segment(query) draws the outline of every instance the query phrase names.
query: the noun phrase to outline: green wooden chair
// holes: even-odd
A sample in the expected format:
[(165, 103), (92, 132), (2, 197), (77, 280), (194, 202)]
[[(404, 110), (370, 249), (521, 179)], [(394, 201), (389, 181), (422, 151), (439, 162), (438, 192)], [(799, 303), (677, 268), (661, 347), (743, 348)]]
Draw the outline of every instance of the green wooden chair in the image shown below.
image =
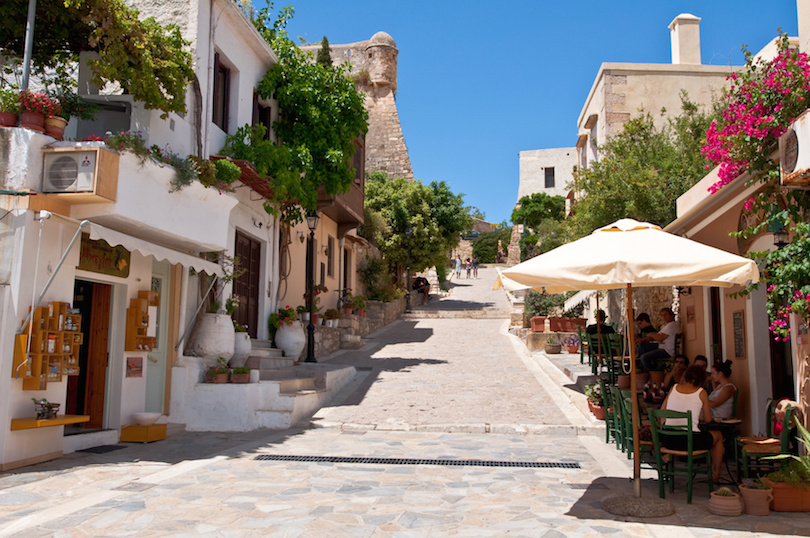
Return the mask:
[[(665, 482), (669, 481), (670, 493), (674, 493), (674, 480), (676, 476), (684, 476), (687, 481), (687, 503), (691, 504), (694, 476), (699, 473), (706, 473), (708, 480), (709, 492), (713, 491), (711, 455), (711, 450), (693, 450), (692, 412), (682, 412), (667, 410), (658, 410), (650, 409), (648, 413), (650, 419), (659, 485), (659, 496), (665, 499)], [(687, 447), (685, 451), (669, 449), (661, 444), (661, 434), (674, 437), (685, 437), (687, 441)], [(687, 424), (679, 426), (663, 424), (659, 419), (685, 419)], [(685, 467), (677, 465), (679, 457), (686, 457)], [(705, 468), (695, 465), (701, 461), (705, 461)], [(668, 461), (664, 462), (664, 455), (668, 455)]]
[(617, 444), (619, 443), (618, 432), (618, 424), (617, 417), (618, 411), (617, 406), (614, 401), (614, 398), (610, 389), (610, 385), (606, 383), (604, 378), (600, 377), (599, 383), (603, 397), (605, 409), (605, 421), (606, 443), (610, 443), (612, 437)]
[(622, 395), (620, 389), (614, 385), (607, 385), (616, 413), (615, 417), (616, 425), (616, 448), (624, 453), (626, 443), (625, 436), (625, 428), (622, 410), (623, 405), (622, 400)]
[(617, 380), (617, 376), (621, 374), (622, 363), (624, 356), (624, 343), (622, 335), (614, 333), (602, 335), (602, 346), (604, 350), (604, 354), (605, 358), (603, 362), (607, 369), (608, 375), (608, 379), (611, 384), (615, 384)]
[(791, 450), (790, 443), (795, 427), (795, 423), (793, 419), (795, 408), (789, 405), (786, 409), (779, 437), (759, 438), (744, 437), (739, 440), (740, 446), (740, 458), (742, 465), (742, 472), (743, 478), (750, 478), (752, 471), (757, 471), (759, 474), (775, 470), (784, 464), (787, 460), (773, 460), (768, 458), (780, 454), (789, 454)]
[(586, 331), (585, 335), (588, 346), (589, 354), (589, 362), (593, 376), (598, 374), (604, 351), (600, 342), (597, 334), (588, 334)]
[(588, 342), (582, 327), (577, 324), (577, 331), (580, 344), (579, 350), (580, 354), (580, 364), (584, 364), (584, 358), (586, 353), (590, 354), (589, 353), (589, 347)]

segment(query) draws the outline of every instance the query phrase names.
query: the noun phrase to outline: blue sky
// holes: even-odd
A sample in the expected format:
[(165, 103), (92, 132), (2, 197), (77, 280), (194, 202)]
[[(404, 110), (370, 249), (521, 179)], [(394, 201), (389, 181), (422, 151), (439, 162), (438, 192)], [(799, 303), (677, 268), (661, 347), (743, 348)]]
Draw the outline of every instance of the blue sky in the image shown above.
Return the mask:
[(670, 63), (669, 24), (680, 12), (701, 16), (701, 51), (703, 64), (740, 65), (744, 62), (742, 43), (755, 52), (776, 36), (778, 27), (790, 35), (797, 35), (796, 0), (752, 1), (748, 0), (567, 2), (527, 1), (488, 2), (474, 1), (392, 2), (349, 0), (290, 0), (296, 13), (288, 28), (291, 37), (301, 36), (311, 42), (319, 42), (325, 34), (331, 43), (347, 43), (366, 40), (381, 29), (393, 36), (399, 50), (397, 107), (416, 178), (425, 182), (445, 180), (456, 193), (464, 193), (466, 203), (481, 208), (490, 222), (508, 221), (518, 193), (518, 151), (575, 145), (576, 121), (601, 62)]

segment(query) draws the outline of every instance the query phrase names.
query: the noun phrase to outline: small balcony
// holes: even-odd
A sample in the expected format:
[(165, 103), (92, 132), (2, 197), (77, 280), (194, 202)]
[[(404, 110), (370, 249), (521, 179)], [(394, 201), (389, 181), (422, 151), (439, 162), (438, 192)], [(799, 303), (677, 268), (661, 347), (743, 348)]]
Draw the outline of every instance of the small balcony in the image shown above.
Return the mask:
[(322, 186), (319, 188), (317, 208), (322, 213), (334, 220), (338, 225), (339, 236), (342, 236), (350, 230), (364, 223), (364, 183), (355, 180), (347, 193), (331, 196), (327, 194)]

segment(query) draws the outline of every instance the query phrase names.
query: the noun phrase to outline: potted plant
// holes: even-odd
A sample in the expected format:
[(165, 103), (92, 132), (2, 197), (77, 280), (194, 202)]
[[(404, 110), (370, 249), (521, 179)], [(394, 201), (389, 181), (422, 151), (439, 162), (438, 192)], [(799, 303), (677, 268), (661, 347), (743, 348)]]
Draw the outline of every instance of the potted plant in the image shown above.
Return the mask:
[[(314, 294), (312, 304), (313, 317), (312, 322), (316, 326), (318, 323), (318, 313), (320, 312), (319, 295), (322, 293), (328, 292), (328, 288), (321, 284), (320, 284), (313, 287)], [(308, 290), (303, 293), (304, 305), (308, 304), (309, 292)], [(304, 306), (305, 313), (308, 313), (308, 307)]]
[(326, 310), (324, 314), (327, 322), (327, 327), (337, 327), (337, 320), (342, 319), (342, 313), (336, 309), (332, 308)]
[(44, 131), (44, 122), (46, 117), (59, 114), (61, 107), (58, 102), (44, 93), (35, 93), (28, 90), (23, 90), (20, 94), (20, 126), (43, 133)]
[(355, 312), (358, 316), (362, 317), (366, 317), (365, 307), (366, 309), (366, 301), (367, 301), (366, 297), (361, 295), (353, 296), (353, 304)]
[(249, 383), (250, 379), (250, 368), (245, 366), (232, 368), (230, 375), (230, 383)]
[(579, 349), (579, 344), (580, 342), (578, 336), (574, 335), (568, 335), (562, 339), (562, 343), (566, 348), (568, 353), (577, 353)]
[(746, 514), (753, 515), (764, 516), (769, 515), (770, 509), (770, 504), (773, 499), (773, 489), (770, 485), (759, 479), (744, 479), (742, 483), (739, 487), (744, 504)]
[(0, 126), (4, 126), (13, 127), (17, 125), (17, 120), (20, 109), (20, 95), (18, 90), (10, 89), (0, 89)]
[(219, 357), (216, 364), (207, 368), (205, 374), (206, 382), (211, 383), (227, 383), (229, 378), (230, 370), (227, 361), (224, 357)]
[(599, 384), (591, 384), (586, 386), (585, 393), (588, 401), (588, 405), (590, 410), (596, 419), (601, 420), (605, 420), (605, 412), (603, 396), (601, 392), (601, 388)]
[[(773, 488), (773, 498), (771, 508), (775, 511), (810, 511), (810, 454), (805, 453), (804, 455), (782, 454), (767, 458), (775, 460), (791, 459), (782, 469), (768, 474), (762, 480)], [(797, 419), (796, 426), (800, 434), (800, 441), (804, 446), (806, 450), (810, 450), (810, 434)]]
[(716, 515), (727, 516), (737, 516), (741, 514), (743, 510), (740, 495), (734, 492), (727, 487), (722, 487), (710, 493), (709, 508), (710, 512)]
[(285, 356), (292, 357), (297, 360), (306, 345), (306, 335), (302, 325), (298, 318), (297, 310), (288, 305), (284, 308), (280, 308), (278, 312), (270, 315), (268, 321), (268, 326), (274, 334), (274, 340), (278, 348), (282, 349)]
[(345, 314), (350, 315), (354, 313), (355, 305), (355, 297), (349, 292), (347, 292), (342, 304), (343, 311)]
[(544, 349), (547, 354), (557, 354), (561, 353), (562, 346), (559, 341), (555, 335), (550, 335), (546, 341), (544, 345)]

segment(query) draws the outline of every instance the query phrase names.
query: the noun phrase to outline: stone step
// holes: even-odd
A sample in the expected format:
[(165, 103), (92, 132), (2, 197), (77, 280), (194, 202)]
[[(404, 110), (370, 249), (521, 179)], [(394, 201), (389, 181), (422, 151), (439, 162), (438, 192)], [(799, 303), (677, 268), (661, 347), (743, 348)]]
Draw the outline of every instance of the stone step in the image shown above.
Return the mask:
[(249, 355), (258, 359), (263, 358), (279, 358), (283, 356), (283, 353), (281, 349), (273, 348), (257, 348), (253, 347)]
[(272, 347), (272, 342), (269, 340), (251, 339), (252, 348), (255, 350), (258, 349), (276, 349)]
[(403, 319), (409, 320), (428, 319), (455, 319), (459, 318), (480, 319), (511, 319), (512, 310), (492, 309), (488, 310), (470, 309), (464, 309), (442, 310), (432, 309), (414, 309), (411, 313), (403, 315)]
[(295, 363), (295, 359), (291, 357), (270, 357), (266, 358), (262, 358), (258, 360), (257, 368), (260, 370), (273, 370), (281, 368), (288, 368), (293, 367)]
[(299, 396), (303, 397), (317, 394), (326, 392), (326, 389), (311, 388), (307, 389), (302, 389), (286, 391), (282, 389), (279, 394), (283, 396), (294, 397)]
[(280, 385), (279, 392), (282, 394), (289, 394), (307, 390), (316, 390), (316, 386), (315, 377), (310, 378), (299, 378), (280, 380)]

